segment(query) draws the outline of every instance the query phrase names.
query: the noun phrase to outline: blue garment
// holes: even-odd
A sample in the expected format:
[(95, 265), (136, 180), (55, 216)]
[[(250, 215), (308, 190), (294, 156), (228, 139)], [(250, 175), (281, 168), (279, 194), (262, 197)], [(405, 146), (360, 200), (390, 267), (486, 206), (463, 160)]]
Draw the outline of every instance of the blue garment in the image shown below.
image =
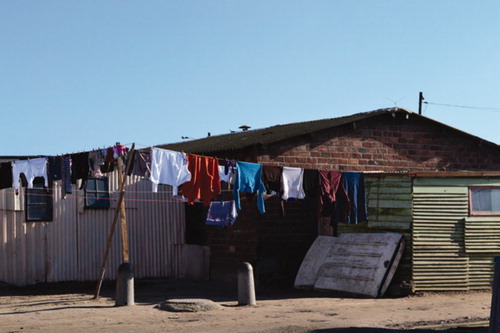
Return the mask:
[(265, 191), (265, 187), (262, 180), (262, 165), (254, 163), (244, 162), (236, 162), (237, 168), (236, 178), (234, 186), (234, 197), (237, 209), (241, 211), (240, 196), (239, 192), (247, 192), (252, 193), (257, 192), (257, 206), (260, 213), (265, 213), (263, 194)]
[(210, 206), (208, 212), (207, 218), (205, 222), (206, 225), (223, 226), (232, 225), (238, 216), (234, 201), (223, 201), (221, 202), (215, 201), (210, 202)]
[(337, 200), (336, 217), (336, 222), (346, 222), (351, 224), (355, 224), (366, 221), (368, 220), (367, 213), (366, 196), (365, 191), (364, 174), (359, 172), (342, 172), (341, 181), (347, 193), (347, 195), (350, 201), (350, 212), (347, 216), (340, 214), (344, 210), (342, 205), (346, 205), (349, 210), (349, 204), (343, 200)]

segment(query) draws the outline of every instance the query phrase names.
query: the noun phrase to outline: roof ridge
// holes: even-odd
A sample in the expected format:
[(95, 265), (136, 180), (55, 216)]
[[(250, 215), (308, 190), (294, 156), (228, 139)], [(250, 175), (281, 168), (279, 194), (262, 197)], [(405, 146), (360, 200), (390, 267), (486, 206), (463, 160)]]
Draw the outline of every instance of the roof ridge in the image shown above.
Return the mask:
[[(192, 152), (207, 152), (219, 150), (227, 150), (243, 148), (255, 144), (264, 144), (272, 142), (277, 142), (288, 138), (318, 131), (347, 124), (359, 120), (365, 119), (383, 114), (398, 112), (403, 112), (409, 114), (414, 112), (398, 107), (390, 107), (338, 117), (283, 124), (279, 124), (263, 128), (247, 130), (239, 132), (214, 135), (208, 137), (161, 145), (157, 145), (157, 147), (181, 151)], [(283, 131), (284, 128), (288, 128), (288, 131)], [(225, 140), (231, 136), (231, 140)]]

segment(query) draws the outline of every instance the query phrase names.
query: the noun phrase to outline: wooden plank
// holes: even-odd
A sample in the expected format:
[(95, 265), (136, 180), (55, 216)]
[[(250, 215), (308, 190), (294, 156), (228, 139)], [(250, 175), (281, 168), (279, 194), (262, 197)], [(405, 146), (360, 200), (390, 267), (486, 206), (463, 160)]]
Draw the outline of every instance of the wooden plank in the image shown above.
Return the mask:
[[(122, 252), (123, 263), (129, 263), (129, 253), (128, 238), (126, 218), (125, 204), (125, 200), (122, 200), (119, 207), (120, 211), (121, 230)], [(118, 179), (120, 188), (124, 188), (124, 184), (125, 180), (122, 172), (123, 168), (123, 162), (121, 157), (117, 157)]]
[(373, 221), (369, 221), (369, 226), (373, 228), (381, 228), (389, 230), (409, 230), (411, 227), (411, 223), (403, 222), (391, 222), (389, 221), (385, 222)]
[(383, 214), (377, 215), (375, 209), (369, 209), (367, 214), (373, 213), (372, 215), (368, 215), (370, 216), (370, 221), (369, 219), (368, 224), (373, 221), (387, 222), (390, 223), (392, 222), (399, 223), (411, 224), (412, 220), (411, 216), (403, 216), (387, 215)]
[(377, 196), (385, 197), (383, 196), (391, 197), (395, 195), (399, 196), (403, 196), (410, 195), (410, 197), (412, 193), (411, 186), (404, 184), (398, 187), (394, 186), (383, 186), (375, 187), (380, 184), (374, 183), (370, 184), (366, 184), (366, 192), (368, 195), (368, 197)]
[(411, 209), (412, 207), (412, 203), (410, 199), (410, 198), (407, 200), (389, 200), (385, 199), (381, 200), (380, 198), (377, 202), (370, 202), (368, 206), (369, 207), (390, 208), (407, 208)]

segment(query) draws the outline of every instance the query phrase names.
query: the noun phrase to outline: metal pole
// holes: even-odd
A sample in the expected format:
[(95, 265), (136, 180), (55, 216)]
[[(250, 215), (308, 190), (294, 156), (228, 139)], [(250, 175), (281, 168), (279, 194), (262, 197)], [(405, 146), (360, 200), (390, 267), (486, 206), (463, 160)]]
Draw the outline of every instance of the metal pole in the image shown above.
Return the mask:
[(492, 288), (492, 299), (490, 313), (489, 333), (495, 333), (499, 332), (500, 328), (500, 295), (499, 291), (500, 283), (500, 256), (496, 256), (494, 259), (494, 278)]
[(423, 94), (421, 91), (419, 94), (419, 105), (418, 112), (420, 116), (422, 113), (422, 102), (424, 99)]

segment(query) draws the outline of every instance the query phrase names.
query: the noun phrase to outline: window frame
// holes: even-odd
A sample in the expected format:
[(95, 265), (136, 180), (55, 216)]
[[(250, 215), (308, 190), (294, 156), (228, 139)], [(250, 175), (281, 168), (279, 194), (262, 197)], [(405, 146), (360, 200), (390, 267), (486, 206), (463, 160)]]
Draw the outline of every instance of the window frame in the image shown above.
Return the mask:
[(488, 185), (484, 186), (469, 186), (468, 189), (468, 216), (471, 217), (500, 217), (500, 211), (474, 211), (473, 208), (473, 196), (472, 194), (473, 190), (481, 189), (485, 190), (486, 189), (492, 189), (499, 190), (500, 192), (500, 186), (495, 186)]
[[(52, 189), (44, 187), (44, 181), (42, 177), (40, 182), (37, 176), (34, 181), (32, 188), (26, 188), (24, 193), (25, 197), (25, 222), (53, 222), (53, 193)], [(34, 214), (33, 209), (42, 207), (43, 212)], [(43, 200), (32, 200), (35, 198), (39, 199), (40, 196)]]
[[(84, 192), (84, 209), (109, 209), (111, 205), (110, 195), (109, 188), (109, 177), (89, 177), (86, 181)], [(99, 183), (104, 184), (105, 189), (101, 190), (99, 187)], [(93, 189), (89, 189), (89, 185), (93, 183), (95, 185)]]

